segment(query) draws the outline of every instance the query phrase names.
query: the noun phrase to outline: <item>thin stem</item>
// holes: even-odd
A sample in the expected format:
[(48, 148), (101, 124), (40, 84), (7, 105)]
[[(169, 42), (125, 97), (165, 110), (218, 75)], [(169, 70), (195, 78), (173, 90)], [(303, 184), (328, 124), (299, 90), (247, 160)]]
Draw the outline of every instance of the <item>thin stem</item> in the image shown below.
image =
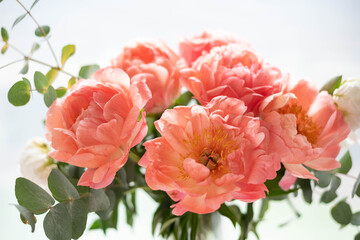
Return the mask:
[(24, 56), (27, 54), (24, 53), (13, 45), (9, 43), (8, 42), (8, 46), (12, 48), (20, 54)]
[(288, 204), (291, 209), (295, 214), (297, 217), (298, 219), (301, 215), (297, 210), (289, 198), (287, 196), (286, 200)]
[(346, 176), (355, 180), (357, 180), (357, 177), (347, 174), (341, 173), (336, 173), (338, 174), (342, 174), (340, 175)]
[(140, 187), (135, 187), (128, 190), (124, 192), (124, 195), (127, 194), (134, 192), (139, 189), (144, 189), (142, 190), (148, 191), (152, 190), (150, 187), (146, 186), (138, 186)]
[[(41, 32), (44, 36), (46, 36), (46, 34), (43, 29), (37, 21), (22, 3), (18, 0), (16, 0), (23, 8), (29, 15), (33, 20), (39, 28)], [(60, 68), (60, 65), (53, 49), (49, 41), (49, 39), (45, 37), (45, 38), (46, 41), (55, 60), (58, 68)]]
[(25, 59), (41, 64), (56, 70), (60, 71), (65, 74), (75, 78), (79, 78), (78, 77), (70, 73), (65, 71), (61, 68), (57, 67), (55, 67), (49, 64), (33, 58), (26, 56), (25, 55)]
[(0, 69), (2, 69), (16, 63), (24, 61), (24, 59), (19, 59), (17, 60), (16, 60), (5, 65), (0, 67)]

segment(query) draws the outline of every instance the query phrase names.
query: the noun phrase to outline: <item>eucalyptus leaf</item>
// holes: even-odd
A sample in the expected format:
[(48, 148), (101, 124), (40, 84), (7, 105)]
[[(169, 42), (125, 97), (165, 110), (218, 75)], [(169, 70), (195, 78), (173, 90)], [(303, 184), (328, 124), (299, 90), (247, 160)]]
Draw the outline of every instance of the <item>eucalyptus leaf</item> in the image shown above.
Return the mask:
[(325, 191), (322, 195), (320, 201), (324, 203), (329, 203), (336, 199), (337, 195), (335, 192), (331, 191)]
[(69, 203), (71, 218), (71, 226), (72, 231), (71, 231), (73, 239), (77, 239), (81, 237), (84, 232), (86, 228), (87, 219), (88, 211), (88, 203), (86, 200), (82, 199), (78, 199)]
[(56, 92), (57, 98), (61, 98), (62, 97), (66, 94), (67, 90), (67, 88), (63, 87), (58, 87), (57, 89), (56, 87)]
[(104, 210), (108, 209), (110, 205), (110, 201), (108, 197), (103, 189), (91, 189), (89, 197), (89, 212), (95, 212)]
[(41, 47), (40, 46), (38, 43), (34, 43), (32, 46), (30, 53), (32, 54), (37, 50)]
[(18, 203), (22, 206), (26, 208), (35, 214), (40, 214), (46, 212), (55, 202), (53, 198), (44, 190), (40, 187), (31, 181), (21, 177), (16, 179), (15, 189), (15, 193)]
[(352, 166), (352, 161), (351, 156), (349, 151), (347, 151), (340, 160), (341, 167), (338, 169), (337, 170), (338, 173), (347, 174), (351, 168)]
[(350, 206), (344, 201), (342, 201), (337, 204), (331, 209), (331, 214), (335, 221), (342, 225), (346, 225), (349, 224), (352, 218), (352, 212)]
[(333, 174), (331, 172), (321, 171), (316, 171), (315, 173), (315, 177), (319, 180), (317, 184), (319, 187), (324, 188), (328, 186), (330, 184), (331, 180)]
[(45, 75), (38, 71), (36, 71), (34, 75), (34, 81), (36, 90), (40, 93), (45, 93), (50, 84), (49, 83), (49, 82)]
[(308, 203), (310, 204), (312, 201), (312, 191), (309, 179), (297, 179), (297, 183), (299, 184), (302, 191), (304, 200)]
[(96, 212), (97, 216), (98, 214), (100, 218), (104, 220), (109, 219), (111, 216), (111, 214), (116, 203), (116, 196), (113, 190), (107, 189), (105, 192), (110, 202), (109, 207), (107, 209), (99, 211)]
[(1, 32), (2, 40), (5, 42), (7, 42), (9, 38), (9, 36), (7, 30), (3, 27), (1, 28)]
[(6, 43), (1, 49), (1, 54), (5, 54), (8, 48), (8, 43)]
[(30, 99), (31, 94), (30, 93), (30, 89), (26, 81), (18, 81), (11, 87), (8, 93), (8, 100), (12, 105), (17, 106), (22, 106), (28, 103)]
[(30, 10), (37, 4), (39, 0), (35, 0), (32, 5), (31, 4)]
[(60, 203), (51, 208), (50, 210), (45, 217), (44, 222), (43, 220), (43, 225), (46, 236), (51, 240), (70, 240), (72, 237), (72, 228), (70, 211), (69, 207), (69, 203), (65, 204), (64, 203)]
[(12, 29), (20, 22), (24, 19), (27, 14), (27, 13), (21, 15), (17, 18), (16, 19), (13, 24), (12, 27)]
[(56, 100), (57, 96), (55, 89), (51, 86), (52, 85), (48, 86), (47, 90), (44, 94), (44, 101), (46, 106), (49, 107), (50, 107), (55, 100)]
[(28, 73), (29, 67), (29, 62), (27, 61), (26, 60), (22, 69), (21, 69), (19, 73), (24, 75)]
[(56, 69), (53, 68), (49, 70), (46, 75), (45, 75), (48, 80), (49, 84), (50, 84), (55, 80), (58, 75), (59, 71)]
[(26, 78), (24, 77), (22, 78), (23, 80), (27, 85), (29, 88), (29, 92), (31, 89), (31, 85), (30, 81)]
[(48, 178), (48, 185), (51, 192), (53, 196), (57, 201), (62, 202), (77, 199), (81, 198), (80, 197), (78, 192), (76, 189), (71, 183), (65, 176), (65, 175), (61, 173), (58, 169), (53, 169), (50, 174)]
[(50, 30), (50, 27), (46, 25), (42, 25), (44, 26), (41, 26), (37, 28), (36, 27), (35, 34), (36, 36), (41, 37), (45, 37), (49, 34)]
[(63, 66), (69, 57), (71, 57), (75, 52), (75, 45), (68, 45), (64, 46), (62, 50), (61, 61), (61, 65)]
[(25, 223), (30, 225), (31, 227), (31, 232), (34, 232), (35, 228), (36, 219), (34, 215), (34, 214), (24, 207), (19, 205), (14, 204), (14, 205), (19, 211), (21, 215), (26, 221)]
[(99, 69), (100, 69), (100, 66), (96, 64), (92, 65), (88, 65), (81, 67), (81, 68), (78, 75), (79, 75), (80, 78), (85, 79), (89, 79), (93, 74), (94, 73)]
[(70, 89), (76, 82), (76, 78), (74, 77), (73, 77), (69, 79), (68, 84), (68, 88)]
[(352, 215), (351, 222), (352, 225), (359, 226), (360, 224), (360, 211), (358, 212), (357, 212)]

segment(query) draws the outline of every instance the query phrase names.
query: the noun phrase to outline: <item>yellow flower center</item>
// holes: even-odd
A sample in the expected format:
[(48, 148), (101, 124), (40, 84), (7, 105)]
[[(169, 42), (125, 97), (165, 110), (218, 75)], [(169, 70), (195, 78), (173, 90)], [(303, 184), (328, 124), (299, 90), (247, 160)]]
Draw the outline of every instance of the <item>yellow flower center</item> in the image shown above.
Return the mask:
[(308, 116), (306, 111), (302, 109), (302, 106), (295, 104), (289, 104), (278, 110), (279, 114), (293, 114), (296, 116), (297, 132), (307, 138), (308, 142), (310, 142), (312, 146), (316, 146), (317, 140), (320, 134), (320, 129), (312, 119), (310, 116)]
[(210, 169), (213, 174), (216, 172), (222, 175), (227, 172), (229, 172), (227, 161), (228, 155), (236, 149), (238, 148), (237, 141), (230, 136), (228, 132), (220, 128), (216, 129), (212, 127), (211, 128), (203, 130), (201, 134), (195, 135), (190, 139), (184, 141), (185, 144), (189, 152), (182, 158), (184, 159), (190, 157), (194, 159), (205, 166)]

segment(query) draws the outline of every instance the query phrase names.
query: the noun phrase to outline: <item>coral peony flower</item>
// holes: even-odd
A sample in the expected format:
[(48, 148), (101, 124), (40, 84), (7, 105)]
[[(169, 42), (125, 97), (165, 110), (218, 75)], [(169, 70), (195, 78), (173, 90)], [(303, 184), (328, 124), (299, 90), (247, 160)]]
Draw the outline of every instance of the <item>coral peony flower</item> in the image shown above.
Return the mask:
[[(162, 112), (172, 104), (173, 102), (180, 94), (179, 69), (185, 66), (185, 63), (169, 48), (162, 42), (138, 42), (134, 45), (124, 47), (123, 51), (118, 57), (112, 60), (112, 66), (122, 68), (130, 77), (132, 82), (136, 83), (137, 80), (144, 80), (148, 86), (152, 94), (152, 98), (148, 102), (145, 108), (148, 113), (158, 113)], [(141, 75), (142, 77), (133, 78), (133, 76), (137, 76)]]
[(209, 53), (212, 48), (219, 46), (227, 45), (231, 43), (235, 43), (244, 48), (250, 49), (250, 44), (236, 37), (232, 36), (228, 34), (221, 33), (217, 33), (203, 32), (202, 34), (181, 40), (179, 44), (180, 55), (184, 58), (190, 67), (194, 61), (203, 54)]
[(126, 163), (130, 148), (139, 143), (147, 133), (147, 128), (144, 111), (139, 119), (139, 113), (151, 96), (150, 92), (145, 83), (140, 81), (130, 85), (130, 80), (127, 74), (120, 69), (112, 68), (105, 68), (96, 72), (91, 80), (81, 80), (72, 87), (69, 95), (65, 98), (56, 100), (49, 109), (46, 121), (47, 137), (54, 149), (49, 155), (59, 161), (64, 162), (87, 169), (77, 184), (97, 188), (103, 188), (111, 183), (117, 171)]
[(194, 63), (193, 68), (185, 69), (181, 71), (181, 80), (184, 86), (192, 92), (195, 98), (199, 100), (203, 106), (213, 98), (221, 95), (241, 99), (247, 107), (248, 112), (258, 113), (258, 107), (265, 98), (275, 93), (277, 93), (285, 89), (287, 85), (287, 80), (282, 78), (281, 72), (276, 68), (264, 63), (251, 51), (242, 49), (235, 45), (224, 46), (213, 48), (210, 53), (201, 57)]
[(155, 123), (157, 130), (161, 133), (162, 137), (145, 142), (146, 152), (139, 162), (140, 166), (147, 167), (145, 176), (147, 184), (153, 189), (166, 191), (171, 198), (179, 203), (174, 204), (173, 214), (181, 215), (187, 211), (203, 214), (212, 212), (218, 209), (223, 202), (238, 199), (247, 202), (251, 202), (264, 197), (267, 189), (263, 182), (276, 176), (276, 172), (280, 167), (280, 158), (269, 154), (267, 147), (268, 132), (266, 128), (262, 127), (259, 119), (244, 115), (246, 108), (241, 100), (221, 96), (214, 99), (206, 106), (177, 107), (171, 110), (166, 110), (159, 121)]
[(47, 186), (47, 180), (50, 173), (52, 169), (57, 168), (57, 166), (53, 160), (47, 155), (50, 149), (46, 140), (40, 137), (36, 137), (31, 139), (27, 142), (25, 147), (21, 155), (20, 162), (20, 171), (23, 176), (34, 182), (43, 186)]
[(354, 79), (348, 80), (342, 82), (340, 87), (334, 91), (333, 96), (334, 101), (336, 104), (339, 110), (343, 113), (345, 121), (352, 130), (356, 130), (356, 129), (360, 128), (360, 79)]
[(317, 89), (302, 79), (295, 85), (288, 94), (271, 96), (264, 101), (261, 107), (261, 114), (265, 121), (270, 124), (269, 128), (272, 133), (270, 142), (272, 150), (278, 152), (281, 156), (281, 160), (288, 172), (296, 177), (305, 178), (316, 179), (314, 176), (305, 166), (309, 167), (313, 169), (326, 171), (334, 169), (340, 166), (339, 162), (335, 159), (340, 151), (339, 143), (346, 138), (350, 131), (342, 116), (341, 112), (335, 106), (331, 96), (325, 91), (318, 93)]

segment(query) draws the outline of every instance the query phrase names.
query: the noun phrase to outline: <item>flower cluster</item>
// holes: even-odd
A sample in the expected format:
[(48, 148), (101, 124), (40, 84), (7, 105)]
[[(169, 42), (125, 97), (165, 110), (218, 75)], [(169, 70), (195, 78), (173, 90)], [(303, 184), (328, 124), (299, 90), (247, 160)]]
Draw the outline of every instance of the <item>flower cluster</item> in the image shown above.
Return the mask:
[[(287, 171), (279, 185), (286, 190), (293, 184), (296, 178), (316, 179), (310, 169), (325, 171), (340, 167), (336, 158), (340, 150), (340, 143), (348, 136), (350, 129), (345, 120), (351, 123), (353, 117), (349, 114), (342, 115), (348, 108), (341, 98), (332, 97), (327, 91), (320, 92), (307, 81), (301, 80), (292, 86), (289, 82), (289, 76), (262, 59), (248, 43), (232, 36), (204, 33), (198, 36), (186, 38), (179, 43), (179, 56), (162, 42), (139, 42), (130, 46), (125, 46), (118, 57), (112, 60), (110, 67), (97, 71), (90, 80), (80, 80), (72, 88), (66, 97), (55, 101), (49, 109), (46, 122), (47, 138), (53, 149), (49, 154), (54, 159), (87, 169), (78, 184), (102, 189), (112, 182), (117, 172), (126, 162), (131, 148), (143, 141), (147, 133), (146, 114), (161, 114), (154, 127), (162, 136), (143, 142), (146, 151), (138, 163), (147, 169), (145, 175), (148, 186), (154, 190), (164, 190), (175, 203), (173, 211), (174, 215), (181, 215), (188, 211), (201, 214), (216, 211), (222, 203), (236, 199), (247, 202), (252, 202), (266, 196), (265, 181), (275, 178), (282, 164)], [(181, 86), (191, 92), (200, 105), (171, 107), (179, 95)], [(341, 96), (342, 92), (348, 91), (345, 86), (338, 89), (334, 96)], [(358, 109), (357, 104), (351, 106)]]

